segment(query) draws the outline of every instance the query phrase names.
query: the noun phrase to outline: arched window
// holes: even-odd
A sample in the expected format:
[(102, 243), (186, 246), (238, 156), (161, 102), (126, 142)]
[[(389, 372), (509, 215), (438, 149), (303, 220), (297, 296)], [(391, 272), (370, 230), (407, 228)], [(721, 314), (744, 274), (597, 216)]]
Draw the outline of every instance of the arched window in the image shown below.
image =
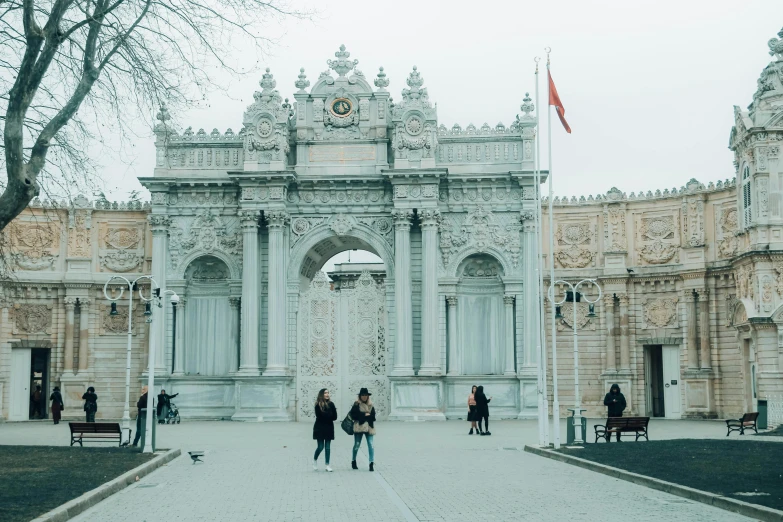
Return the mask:
[(752, 222), (752, 214), (751, 179), (749, 166), (746, 165), (743, 170), (742, 177), (742, 198), (743, 220), (743, 225), (745, 229), (750, 226)]

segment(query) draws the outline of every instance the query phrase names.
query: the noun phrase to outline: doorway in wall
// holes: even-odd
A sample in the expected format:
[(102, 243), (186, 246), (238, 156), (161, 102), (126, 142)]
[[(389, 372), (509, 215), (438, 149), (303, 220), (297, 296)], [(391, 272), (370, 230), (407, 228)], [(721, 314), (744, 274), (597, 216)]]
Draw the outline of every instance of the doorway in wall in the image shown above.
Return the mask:
[(49, 375), (50, 365), (50, 349), (38, 348), (16, 348), (12, 350), (9, 420), (15, 421), (41, 419), (48, 418)]
[(662, 349), (662, 345), (654, 345), (650, 346), (645, 346), (645, 370), (646, 392), (647, 415), (653, 417), (665, 417), (665, 413), (663, 389), (663, 372)]

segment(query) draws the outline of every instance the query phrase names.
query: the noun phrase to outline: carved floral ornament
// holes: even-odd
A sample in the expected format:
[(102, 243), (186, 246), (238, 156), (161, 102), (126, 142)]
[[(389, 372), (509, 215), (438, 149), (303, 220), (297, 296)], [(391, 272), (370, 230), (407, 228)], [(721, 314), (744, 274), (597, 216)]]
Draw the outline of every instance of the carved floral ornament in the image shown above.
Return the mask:
[(674, 216), (668, 215), (667, 216), (645, 217), (640, 218), (639, 237), (639, 242), (641, 246), (638, 251), (640, 264), (664, 264), (671, 261), (679, 262), (679, 247), (676, 243), (676, 222)]
[(561, 313), (562, 317), (558, 324), (558, 330), (563, 330), (567, 328), (573, 329), (574, 304), (577, 304), (576, 315), (577, 329), (595, 330), (597, 328), (589, 315), (589, 304), (585, 302), (576, 303), (566, 302), (561, 305)]
[(678, 298), (668, 298), (648, 299), (646, 298), (642, 300), (645, 325), (648, 328), (659, 328), (676, 327), (676, 322), (677, 306)]
[(737, 287), (737, 296), (741, 299), (748, 298), (746, 299), (754, 300), (756, 295), (755, 286), (755, 275), (752, 265), (746, 264), (737, 268), (734, 274), (736, 289)]
[(736, 235), (738, 230), (738, 215), (736, 207), (733, 205), (730, 207), (724, 207), (719, 214), (718, 222), (718, 226), (721, 237), (717, 243), (719, 258), (731, 258), (737, 253), (739, 246), (739, 241)]
[(595, 253), (592, 248), (594, 232), (590, 223), (578, 222), (573, 223), (558, 223), (556, 230), (555, 237), (556, 248), (555, 253), (555, 259), (562, 268), (583, 268), (593, 263), (595, 257)]
[(510, 214), (503, 219), (482, 207), (478, 207), (463, 217), (455, 215), (441, 217), (440, 234), (440, 244), (444, 266), (448, 266), (455, 254), (468, 247), (478, 253), (486, 252), (491, 248), (507, 253), (514, 268), (518, 268), (521, 249), (519, 230), (521, 226), (516, 215)]
[(169, 258), (170, 268), (175, 274), (181, 274), (183, 268), (182, 263), (187, 258), (191, 258), (196, 253), (201, 254), (222, 253), (226, 259), (230, 259), (234, 269), (237, 273), (241, 266), (242, 244), (241, 234), (237, 230), (237, 218), (227, 218), (219, 216), (209, 209), (203, 209), (193, 221), (188, 218), (176, 218), (171, 225), (169, 248), (170, 254)]
[(51, 268), (57, 256), (57, 250), (59, 246), (59, 237), (54, 227), (48, 223), (37, 224), (15, 223), (9, 227), (9, 234), (11, 246), (11, 256), (15, 264), (23, 270), (43, 270)]
[(20, 304), (16, 303), (13, 308), (14, 314), (14, 334), (49, 334), (51, 325), (52, 306), (41, 304)]

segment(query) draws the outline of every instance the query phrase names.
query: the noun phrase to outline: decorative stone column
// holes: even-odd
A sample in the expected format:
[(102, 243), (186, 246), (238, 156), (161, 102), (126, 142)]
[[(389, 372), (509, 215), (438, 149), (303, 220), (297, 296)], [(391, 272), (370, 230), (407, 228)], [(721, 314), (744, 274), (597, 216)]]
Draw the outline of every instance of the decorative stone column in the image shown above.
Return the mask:
[(698, 369), (697, 325), (697, 315), (695, 295), (693, 291), (687, 290), (685, 294), (685, 298), (687, 321), (686, 331), (687, 345), (687, 357), (689, 369)]
[(80, 317), (79, 336), (79, 358), (78, 367), (79, 373), (87, 370), (89, 366), (88, 362), (89, 352), (89, 310), (92, 303), (92, 300), (88, 298), (79, 298)]
[(176, 320), (175, 343), (175, 348), (173, 370), (173, 375), (178, 376), (184, 375), (186, 323), (185, 312), (186, 299), (180, 295), (180, 299), (176, 306)]
[(616, 371), (617, 367), (616, 362), (615, 320), (614, 307), (615, 309), (614, 295), (610, 294), (603, 297), (604, 305), (604, 313), (606, 329), (606, 371)]
[(77, 299), (73, 297), (65, 297), (63, 300), (66, 312), (65, 323), (65, 330), (64, 351), (63, 356), (64, 360), (63, 365), (63, 370), (65, 374), (73, 374), (74, 342), (74, 311)]
[(536, 316), (536, 309), (542, 307), (537, 298), (537, 287), (539, 283), (536, 271), (538, 250), (536, 246), (536, 236), (537, 238), (533, 211), (521, 211), (520, 218), (522, 224), (523, 252), (525, 252), (524, 263), (524, 322), (523, 326), (524, 338), (522, 372), (528, 375), (535, 375), (539, 357), (538, 351), (540, 328)]
[(618, 295), (620, 306), (620, 370), (630, 370), (630, 348), (629, 325), (629, 297), (627, 294)]
[(233, 350), (237, 355), (236, 366), (231, 368), (231, 372), (237, 372), (239, 368), (240, 354), (241, 347), (240, 344), (240, 313), (241, 299), (238, 297), (229, 297), (230, 312), (229, 343), (229, 349)]
[[(171, 220), (167, 215), (150, 214), (148, 218), (152, 233), (152, 276), (159, 286), (162, 299), (166, 303), (166, 261), (169, 256), (167, 247), (168, 231)], [(166, 353), (166, 314), (167, 308), (164, 304), (162, 308), (153, 307), (153, 320), (150, 326), (150, 343), (156, 343), (154, 369), (155, 373), (166, 373), (165, 357)]]
[(709, 303), (709, 289), (706, 288), (699, 291), (699, 303), (700, 315), (699, 319), (700, 327), (700, 367), (707, 370), (711, 369), (711, 357), (710, 334)]
[[(286, 211), (279, 210), (265, 212), (267, 223), (269, 240), (268, 301), (268, 327), (267, 364), (263, 375), (280, 376), (286, 375), (287, 370), (286, 355), (286, 283), (285, 262), (286, 254), (284, 242), (284, 229), (289, 222), (290, 216)], [(257, 323), (253, 322), (252, 327), (256, 329)]]
[(446, 296), (447, 306), (448, 338), (448, 348), (449, 358), (448, 375), (453, 376), (460, 375), (461, 371), (460, 356), (458, 347), (457, 332), (457, 308), (458, 298), (455, 296)]
[(412, 210), (401, 209), (393, 211), (392, 216), (394, 220), (395, 232), (395, 303), (396, 325), (396, 344), (392, 376), (413, 376), (413, 365), (411, 277), (410, 255), (411, 257), (410, 238), (411, 219), (413, 214)]
[(259, 313), (258, 306), (259, 274), (258, 243), (258, 231), (260, 211), (256, 210), (240, 210), (238, 214), (243, 237), (243, 265), (241, 311), (241, 340), (242, 338), (241, 353), (238, 372), (240, 375), (255, 376), (259, 375), (259, 350), (258, 327)]
[(505, 295), (503, 299), (505, 311), (505, 356), (504, 375), (515, 375), (514, 354), (514, 297), (510, 295)]
[(436, 376), (442, 374), (440, 355), (438, 308), (437, 239), (439, 211), (435, 209), (424, 209), (419, 211), (419, 216), (422, 234), (422, 363), (418, 374), (424, 376)]

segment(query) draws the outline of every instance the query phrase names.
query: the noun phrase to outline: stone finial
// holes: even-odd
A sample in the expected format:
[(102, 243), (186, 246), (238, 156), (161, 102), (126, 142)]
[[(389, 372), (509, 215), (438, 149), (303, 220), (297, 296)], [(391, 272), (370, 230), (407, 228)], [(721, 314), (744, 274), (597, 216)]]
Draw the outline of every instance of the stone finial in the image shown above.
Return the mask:
[(270, 91), (275, 89), (276, 85), (276, 81), (273, 76), (270, 72), (270, 68), (266, 68), (265, 72), (262, 78), (259, 82), (259, 85), (262, 87), (264, 95)]
[(406, 81), (412, 92), (418, 92), (422, 85), (424, 80), (421, 76), (417, 69), (417, 66), (414, 65), (411, 73)]
[(170, 119), (171, 121), (171, 116), (168, 110), (167, 106), (165, 102), (161, 103), (159, 112), (157, 113), (156, 117), (161, 123), (165, 125)]
[(306, 76), (304, 68), (300, 68), (300, 72), (298, 76), (298, 80), (295, 83), (295, 87), (297, 87), (299, 93), (305, 93), (305, 89), (310, 85), (310, 83)]
[(780, 60), (783, 60), (783, 29), (777, 33), (779, 38), (773, 38), (768, 41), (768, 46), (770, 50), (769, 54), (775, 57)]
[(384, 71), (384, 67), (380, 66), (376, 79), (374, 81), (375, 86), (378, 87), (379, 91), (385, 91), (389, 84), (390, 83), (385, 72)]
[(523, 103), (520, 107), (521, 111), (525, 113), (525, 117), (530, 117), (530, 113), (535, 110), (535, 105), (533, 104), (528, 92), (526, 92), (523, 99)]
[(359, 63), (358, 60), (349, 60), (350, 52), (347, 52), (344, 44), (340, 46), (340, 50), (335, 53), (336, 60), (327, 60), (327, 65), (341, 77), (343, 77)]

